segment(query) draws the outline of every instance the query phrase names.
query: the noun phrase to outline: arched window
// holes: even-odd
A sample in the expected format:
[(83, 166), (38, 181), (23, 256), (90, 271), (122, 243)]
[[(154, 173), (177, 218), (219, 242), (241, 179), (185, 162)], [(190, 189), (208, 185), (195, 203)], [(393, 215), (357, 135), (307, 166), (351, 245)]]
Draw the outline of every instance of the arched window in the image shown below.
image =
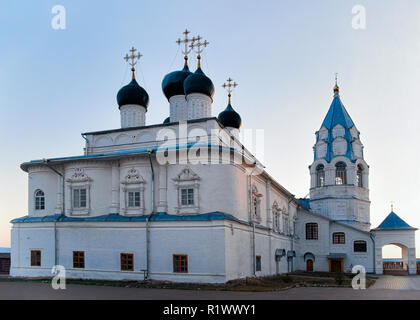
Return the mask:
[(35, 210), (45, 210), (45, 196), (43, 191), (41, 190), (37, 190), (35, 193)]
[(343, 185), (347, 184), (346, 171), (346, 164), (343, 162), (338, 162), (336, 165), (336, 185)]
[(337, 232), (333, 233), (333, 244), (345, 244), (345, 233), (341, 232)]
[(360, 165), (358, 165), (357, 168), (356, 181), (356, 185), (359, 187), (363, 187), (363, 167)]
[(309, 240), (318, 240), (318, 224), (316, 223), (306, 223), (306, 239)]
[(319, 187), (323, 187), (325, 184), (325, 174), (324, 165), (321, 164), (317, 166), (316, 171), (316, 186)]
[(367, 252), (367, 245), (366, 241), (362, 240), (356, 240), (358, 241), (354, 241), (354, 252)]

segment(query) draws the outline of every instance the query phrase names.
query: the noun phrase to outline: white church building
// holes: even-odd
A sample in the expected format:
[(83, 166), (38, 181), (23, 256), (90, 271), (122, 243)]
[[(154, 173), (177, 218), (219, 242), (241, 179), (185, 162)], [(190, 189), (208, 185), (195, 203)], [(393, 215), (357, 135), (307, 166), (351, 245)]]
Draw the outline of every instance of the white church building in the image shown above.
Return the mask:
[[(310, 166), (310, 196), (306, 199), (298, 199), (265, 171), (260, 163), (242, 144), (240, 138), (241, 118), (231, 105), (231, 91), (236, 85), (230, 78), (225, 86), (228, 91), (229, 105), (217, 118), (212, 115), (214, 85), (200, 67), (201, 52), (208, 43), (200, 37), (189, 39), (186, 31), (184, 39), (177, 42), (184, 45), (185, 64), (183, 69), (166, 75), (162, 83), (163, 92), (169, 102), (169, 117), (161, 124), (145, 125), (150, 96), (136, 81), (134, 66), (141, 55), (134, 49), (125, 58), (132, 65), (133, 81), (119, 90), (117, 97), (121, 118), (121, 128), (82, 134), (86, 142), (83, 155), (30, 161), (22, 164), (21, 169), (28, 173), (28, 215), (12, 220), (11, 245), (11, 275), (18, 277), (50, 277), (54, 265), (64, 266), (67, 278), (162, 280), (189, 282), (225, 282), (232, 279), (285, 273), (298, 270), (315, 271), (350, 272), (355, 265), (363, 265), (367, 272), (382, 274), (382, 246), (397, 243), (402, 249), (404, 266), (408, 273), (416, 273), (415, 230), (392, 212), (377, 229), (370, 229), (369, 167), (364, 158), (360, 134), (340, 99), (339, 88), (335, 86), (332, 104), (316, 136), (313, 162)], [(198, 66), (195, 72), (188, 70), (188, 55), (192, 49), (198, 53)]]

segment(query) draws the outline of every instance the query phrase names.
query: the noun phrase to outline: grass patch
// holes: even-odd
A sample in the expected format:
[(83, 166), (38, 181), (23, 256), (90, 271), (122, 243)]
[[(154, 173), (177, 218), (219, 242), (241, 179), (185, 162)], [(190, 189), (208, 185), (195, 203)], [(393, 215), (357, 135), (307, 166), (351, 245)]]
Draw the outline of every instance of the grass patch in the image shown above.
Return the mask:
[[(198, 283), (184, 283), (152, 280), (144, 281), (122, 280), (123, 281), (107, 280), (83, 279), (67, 279), (66, 284), (72, 284), (106, 286), (133, 288), (176, 289), (183, 290), (210, 290), (233, 291), (272, 291), (283, 290), (295, 287), (351, 287), (351, 281), (355, 274), (348, 274), (342, 273), (338, 274), (328, 273), (318, 273), (296, 272), (294, 273), (261, 277), (255, 277), (232, 280), (222, 284)], [(33, 282), (50, 283), (52, 278), (19, 278), (1, 277), (0, 282), (6, 281), (11, 282)], [(366, 276), (366, 287), (371, 286), (377, 278), (370, 276)]]

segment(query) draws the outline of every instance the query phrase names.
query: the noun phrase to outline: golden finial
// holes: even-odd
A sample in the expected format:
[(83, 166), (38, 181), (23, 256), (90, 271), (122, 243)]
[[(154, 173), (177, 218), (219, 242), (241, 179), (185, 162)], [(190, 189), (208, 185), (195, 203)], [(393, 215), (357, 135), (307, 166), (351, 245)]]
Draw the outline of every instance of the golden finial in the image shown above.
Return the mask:
[(229, 77), (227, 80), (227, 85), (225, 82), (222, 86), (223, 88), (227, 90), (228, 94), (228, 103), (230, 106), (231, 102), (231, 94), (233, 91), (233, 90), (239, 85), (235, 82)]
[(391, 201), (391, 212), (394, 212), (394, 201)]
[[(135, 80), (135, 68), (134, 68), (138, 61), (142, 56), (142, 55), (139, 51), (136, 55), (137, 48), (136, 50), (133, 46), (132, 49), (129, 50), (131, 54), (132, 55), (126, 54), (125, 58), (123, 59), (131, 65), (132, 77), (132, 79)], [(132, 61), (129, 61), (130, 60)]]
[(184, 55), (185, 64), (187, 67), (188, 63), (188, 54), (191, 52), (192, 48), (190, 44), (188, 43), (193, 43), (195, 38), (189, 39), (187, 35), (191, 32), (186, 29), (183, 33), (185, 37), (186, 38), (182, 39), (178, 38), (179, 39), (175, 42), (179, 45), (184, 44), (185, 47), (184, 48), (182, 51), (182, 52)]
[(193, 37), (192, 42), (190, 46), (191, 49), (195, 49), (195, 51), (197, 54), (198, 64), (198, 68), (201, 68), (201, 54), (203, 51), (203, 46), (204, 48), (210, 43), (206, 40), (203, 41), (205, 42), (201, 42), (202, 38), (199, 34), (197, 37)]
[(339, 91), (339, 87), (337, 83), (338, 73), (335, 73), (335, 81), (334, 92)]

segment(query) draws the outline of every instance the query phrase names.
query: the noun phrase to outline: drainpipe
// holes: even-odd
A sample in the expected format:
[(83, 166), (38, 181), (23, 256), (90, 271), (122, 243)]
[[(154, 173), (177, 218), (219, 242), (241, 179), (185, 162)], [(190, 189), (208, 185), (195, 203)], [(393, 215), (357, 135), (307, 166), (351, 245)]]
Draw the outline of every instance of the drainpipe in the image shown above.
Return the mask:
[(152, 202), (151, 206), (152, 210), (151, 214), (146, 218), (146, 271), (145, 273), (144, 280), (146, 280), (149, 278), (150, 266), (150, 229), (149, 231), (150, 225), (150, 220), (155, 212), (155, 189), (154, 191), (155, 179), (154, 170), (151, 156), (153, 152), (153, 150), (149, 149), (148, 152), (149, 159), (152, 175), (151, 189), (152, 191)]
[[(65, 208), (65, 182), (64, 175), (58, 171), (53, 167), (49, 164), (47, 159), (43, 159), (43, 164), (55, 173), (61, 177), (62, 181), (62, 212), (60, 217), (64, 216)], [(55, 265), (58, 265), (57, 243), (57, 231), (56, 226), (57, 220), (55, 220), (54, 223), (54, 261)]]
[(376, 252), (376, 245), (374, 237), (374, 236), (370, 231), (370, 234), (369, 234), (373, 244), (373, 255), (372, 253), (373, 261), (373, 273), (376, 274), (376, 262), (375, 258)]
[(252, 176), (255, 170), (257, 169), (256, 162), (254, 162), (254, 167), (251, 172), (250, 175), (250, 179), (249, 198), (249, 217), (252, 227), (252, 251), (253, 271), (253, 276), (256, 276), (256, 257), (255, 238), (255, 222), (253, 221), (252, 214), (252, 209), (253, 205), (252, 200)]

